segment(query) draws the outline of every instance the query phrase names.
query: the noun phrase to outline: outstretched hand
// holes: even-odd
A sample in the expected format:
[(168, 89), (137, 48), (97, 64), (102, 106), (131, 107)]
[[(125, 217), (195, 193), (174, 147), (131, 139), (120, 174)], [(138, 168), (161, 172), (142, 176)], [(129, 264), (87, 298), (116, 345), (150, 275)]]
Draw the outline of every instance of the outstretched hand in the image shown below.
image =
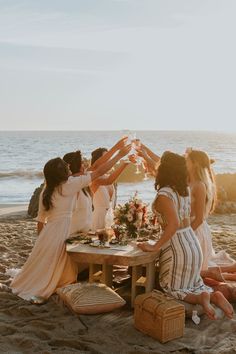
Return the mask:
[(117, 142), (114, 146), (114, 148), (116, 151), (121, 150), (124, 146), (125, 148), (125, 146), (127, 142), (128, 137), (126, 136), (124, 137)]
[(126, 145), (119, 151), (118, 155), (119, 153), (119, 158), (123, 158), (125, 156), (130, 152), (131, 148), (131, 144), (127, 145)]
[(145, 160), (147, 158), (147, 154), (145, 149), (142, 143), (141, 148), (140, 146), (137, 150), (136, 148), (137, 154), (137, 155), (141, 157)]
[(137, 160), (137, 158), (135, 154), (131, 154), (133, 155), (129, 155), (128, 158), (131, 163), (136, 164)]
[(151, 245), (147, 242), (141, 242), (143, 243), (138, 243), (137, 245), (142, 251), (147, 252), (152, 252), (159, 251), (156, 249), (156, 245)]

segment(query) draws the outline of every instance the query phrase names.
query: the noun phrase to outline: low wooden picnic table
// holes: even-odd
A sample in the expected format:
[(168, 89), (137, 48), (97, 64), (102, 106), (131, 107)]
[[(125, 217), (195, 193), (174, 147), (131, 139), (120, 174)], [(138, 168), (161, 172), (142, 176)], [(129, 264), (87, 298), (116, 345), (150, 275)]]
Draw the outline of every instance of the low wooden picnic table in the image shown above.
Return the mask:
[[(143, 287), (146, 293), (153, 290), (155, 282), (155, 262), (158, 257), (158, 252), (144, 252), (133, 243), (125, 246), (113, 245), (109, 248), (92, 247), (91, 245), (76, 243), (78, 244), (67, 244), (66, 249), (73, 260), (78, 263), (89, 263), (89, 281), (94, 282), (94, 275), (98, 269), (98, 265), (100, 265), (102, 269), (101, 279), (100, 281), (110, 287), (112, 286), (113, 265), (127, 266), (132, 267), (132, 276), (131, 299), (131, 306), (134, 307), (134, 300), (138, 292), (138, 288)], [(143, 277), (143, 267), (146, 267), (146, 273)]]

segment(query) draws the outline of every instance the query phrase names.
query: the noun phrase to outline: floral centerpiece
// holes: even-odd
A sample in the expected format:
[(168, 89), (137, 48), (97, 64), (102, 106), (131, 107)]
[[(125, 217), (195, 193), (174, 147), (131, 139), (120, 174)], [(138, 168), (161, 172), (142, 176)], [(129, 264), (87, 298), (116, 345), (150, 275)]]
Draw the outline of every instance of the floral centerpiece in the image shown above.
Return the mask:
[(149, 222), (147, 211), (147, 204), (143, 202), (138, 197), (136, 192), (134, 196), (127, 202), (123, 205), (118, 205), (114, 212), (114, 220), (115, 224), (114, 227), (118, 229), (122, 234), (126, 233), (128, 238), (136, 238), (140, 229), (148, 226)]

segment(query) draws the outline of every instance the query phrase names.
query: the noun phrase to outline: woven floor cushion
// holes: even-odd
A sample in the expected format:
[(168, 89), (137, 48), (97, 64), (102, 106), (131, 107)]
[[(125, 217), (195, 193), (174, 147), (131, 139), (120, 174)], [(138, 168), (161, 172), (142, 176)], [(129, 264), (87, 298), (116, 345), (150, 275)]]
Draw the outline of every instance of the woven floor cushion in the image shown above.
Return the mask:
[(126, 301), (110, 288), (103, 284), (94, 283), (88, 284), (90, 283), (78, 283), (70, 285), (63, 288), (59, 288), (56, 292), (59, 296), (65, 305), (71, 309), (74, 312), (78, 314), (98, 314), (112, 311), (121, 307), (125, 305)]

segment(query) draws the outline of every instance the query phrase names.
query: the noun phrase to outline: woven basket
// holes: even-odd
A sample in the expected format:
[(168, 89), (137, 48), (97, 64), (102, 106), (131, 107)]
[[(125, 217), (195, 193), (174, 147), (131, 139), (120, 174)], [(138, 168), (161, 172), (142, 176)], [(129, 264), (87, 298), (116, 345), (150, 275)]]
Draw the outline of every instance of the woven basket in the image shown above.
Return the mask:
[(171, 297), (159, 291), (155, 290), (150, 293), (145, 294), (137, 296), (135, 300), (134, 320), (134, 324), (137, 329), (146, 334), (147, 334), (163, 343), (183, 336), (185, 324), (185, 309), (183, 305), (178, 303)]

